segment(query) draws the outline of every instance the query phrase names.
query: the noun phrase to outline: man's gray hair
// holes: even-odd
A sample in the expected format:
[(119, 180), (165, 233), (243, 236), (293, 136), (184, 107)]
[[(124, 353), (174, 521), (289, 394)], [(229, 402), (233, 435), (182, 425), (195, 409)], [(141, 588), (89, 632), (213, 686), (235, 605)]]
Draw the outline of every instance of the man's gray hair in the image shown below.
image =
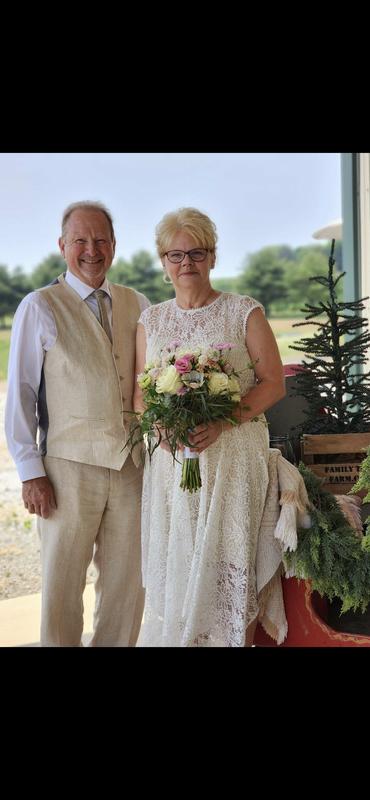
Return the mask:
[(113, 223), (113, 218), (109, 210), (101, 203), (97, 201), (80, 201), (70, 204), (64, 211), (62, 219), (62, 237), (65, 237), (66, 231), (66, 227), (68, 220), (73, 212), (77, 210), (99, 211), (103, 213), (107, 219), (109, 224), (112, 238), (112, 241), (115, 241), (115, 237)]

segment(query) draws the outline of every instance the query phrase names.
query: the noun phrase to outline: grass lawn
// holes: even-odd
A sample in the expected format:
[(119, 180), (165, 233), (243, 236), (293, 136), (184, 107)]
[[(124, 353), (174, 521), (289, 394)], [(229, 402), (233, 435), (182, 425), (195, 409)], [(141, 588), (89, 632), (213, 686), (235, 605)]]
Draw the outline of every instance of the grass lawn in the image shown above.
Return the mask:
[(292, 325), (297, 322), (304, 322), (300, 317), (291, 319), (268, 319), (277, 340), (279, 350), (283, 363), (299, 363), (303, 359), (305, 354), (299, 351), (289, 349), (289, 345), (293, 344), (300, 339), (310, 336), (315, 332), (316, 326), (305, 324), (297, 328), (293, 328)]

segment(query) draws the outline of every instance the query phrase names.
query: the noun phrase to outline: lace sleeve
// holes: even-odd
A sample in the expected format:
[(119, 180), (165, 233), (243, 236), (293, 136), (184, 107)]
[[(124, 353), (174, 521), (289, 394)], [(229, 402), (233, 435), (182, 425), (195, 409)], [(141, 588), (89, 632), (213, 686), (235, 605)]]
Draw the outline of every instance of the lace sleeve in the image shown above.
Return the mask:
[(258, 301), (251, 297), (247, 296), (241, 296), (241, 308), (243, 316), (243, 329), (244, 337), (246, 334), (247, 324), (250, 313), (256, 308), (260, 308), (263, 314), (265, 315), (265, 310), (263, 305)]
[(147, 327), (149, 322), (151, 309), (152, 309), (152, 306), (147, 306), (141, 313), (137, 323), (141, 323), (144, 327), (144, 328), (147, 333)]

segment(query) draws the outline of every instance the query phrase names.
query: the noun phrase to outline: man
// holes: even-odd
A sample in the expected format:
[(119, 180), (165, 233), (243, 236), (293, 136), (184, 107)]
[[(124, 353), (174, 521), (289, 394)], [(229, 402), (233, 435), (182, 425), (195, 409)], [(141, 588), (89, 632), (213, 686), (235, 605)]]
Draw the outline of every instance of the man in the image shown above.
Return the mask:
[(115, 238), (111, 213), (101, 203), (79, 202), (69, 206), (64, 213), (59, 247), (68, 269), (52, 284), (26, 296), (18, 307), (13, 324), (9, 364), (6, 427), (8, 445), (23, 483), (22, 499), (29, 512), (38, 515), (43, 579), (41, 634), (41, 646), (80, 646), (83, 627), (83, 593), (86, 581), (86, 570), (93, 556), (97, 571), (94, 628), (90, 646), (134, 646), (139, 632), (143, 608), (140, 554), (140, 507), (142, 475), (141, 454), (125, 447), (130, 417), (125, 411), (130, 409), (134, 386), (136, 322), (142, 310), (150, 302), (143, 295), (129, 288), (109, 283), (105, 277), (115, 254)]

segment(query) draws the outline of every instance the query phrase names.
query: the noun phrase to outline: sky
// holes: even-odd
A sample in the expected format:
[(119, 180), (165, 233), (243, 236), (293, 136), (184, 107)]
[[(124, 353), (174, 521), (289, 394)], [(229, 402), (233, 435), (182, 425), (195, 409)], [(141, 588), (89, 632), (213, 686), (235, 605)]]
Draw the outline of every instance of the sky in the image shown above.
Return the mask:
[(184, 206), (193, 206), (208, 214), (216, 224), (218, 235), (217, 277), (231, 277), (239, 273), (247, 256), (268, 245), (285, 244), (294, 247), (317, 243), (312, 237), (313, 232), (341, 215), (340, 153), (0, 153), (0, 263), (12, 270), (19, 265), (28, 273), (51, 253), (58, 252), (57, 240), (60, 235), (60, 222), (64, 208), (72, 202), (83, 200), (99, 200), (109, 208), (113, 216), (117, 241), (116, 256), (129, 260), (136, 251), (144, 249), (155, 255), (155, 227), (165, 213)]

